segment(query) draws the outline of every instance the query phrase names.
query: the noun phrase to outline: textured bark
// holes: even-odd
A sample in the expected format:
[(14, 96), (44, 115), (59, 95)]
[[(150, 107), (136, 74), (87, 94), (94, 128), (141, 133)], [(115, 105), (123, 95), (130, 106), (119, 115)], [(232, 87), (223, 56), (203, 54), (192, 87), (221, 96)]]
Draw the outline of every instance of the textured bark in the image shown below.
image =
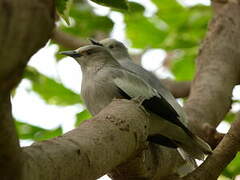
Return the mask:
[(7, 180), (20, 180), (21, 178), (23, 164), (23, 160), (21, 153), (13, 119), (11, 113), (10, 94), (10, 90), (21, 80), (21, 76), (25, 66), (31, 56), (41, 47), (46, 43), (50, 35), (54, 25), (54, 4), (52, 0), (40, 0), (42, 1), (34, 0), (1, 0), (0, 3), (0, 138), (0, 179)]
[(165, 87), (168, 88), (175, 98), (183, 98), (188, 97), (190, 93), (190, 89), (191, 83), (190, 81), (186, 81), (178, 82), (173, 80), (167, 79), (162, 79), (160, 80)]
[[(147, 145), (146, 141), (148, 126), (148, 115), (132, 102), (125, 100), (115, 101), (95, 117), (87, 121), (77, 128), (60, 137), (38, 143), (20, 150), (11, 114), (11, 108), (9, 98), (10, 91), (20, 79), (25, 66), (30, 56), (46, 43), (51, 34), (54, 24), (54, 5), (52, 0), (11, 0), (1, 0), (0, 5), (0, 120), (0, 175), (1, 179), (47, 180), (58, 179), (95, 179), (110, 171), (113, 179), (167, 179), (166, 176), (175, 172), (182, 163), (176, 151)], [(223, 118), (230, 107), (232, 88), (239, 83), (240, 75), (239, 53), (240, 45), (240, 9), (237, 1), (231, 1), (222, 7), (209, 26), (209, 32), (199, 53), (196, 76), (192, 84), (190, 97), (186, 104), (186, 110), (192, 129), (205, 138), (202, 128), (208, 124), (214, 129)], [(198, 168), (194, 172), (183, 178), (187, 180), (192, 179), (215, 179), (223, 169), (231, 160), (239, 149), (240, 121), (236, 121), (229, 132), (215, 150), (213, 154)]]
[(179, 173), (179, 168), (185, 163), (179, 155), (179, 154), (176, 150), (152, 144), (148, 144), (150, 145), (146, 148), (146, 150), (141, 153), (136, 157), (133, 160), (127, 161), (123, 164), (120, 165), (108, 174), (112, 179), (117, 180), (136, 180), (140, 179), (151, 180), (156, 180), (161, 179), (165, 180), (169, 175), (174, 174), (180, 173), (181, 174), (185, 172), (181, 171)]
[[(164, 160), (161, 161), (161, 176), (174, 172), (177, 166), (175, 161), (169, 161), (172, 157), (176, 157), (176, 151), (174, 150), (163, 149), (161, 153), (162, 154), (152, 153), (152, 149), (148, 148), (146, 141), (148, 126), (148, 115), (132, 101), (122, 100), (115, 100), (107, 107), (96, 116), (82, 124), (77, 128), (60, 137), (45, 141), (36, 143), (29, 147), (23, 149), (26, 165), (24, 171), (24, 179), (35, 180), (50, 180), (54, 179), (63, 180), (67, 179), (92, 180), (97, 178), (107, 173), (118, 166), (126, 166), (122, 163), (130, 162), (134, 162), (133, 164), (137, 173), (143, 172), (139, 167), (144, 167), (144, 173), (147, 171), (149, 174), (143, 174), (139, 177), (148, 177), (150, 180), (157, 168), (159, 168), (158, 156), (161, 155)], [(129, 176), (129, 171), (132, 172), (128, 169), (126, 172)], [(137, 155), (137, 160), (130, 160), (135, 158)], [(138, 179), (138, 177), (136, 175), (134, 179)], [(135, 164), (136, 161), (141, 164)], [(130, 169), (134, 169), (132, 165)], [(178, 159), (173, 159), (179, 162)]]
[(219, 175), (223, 170), (233, 159), (238, 151), (240, 151), (240, 113), (239, 113), (236, 121), (232, 124), (230, 129), (228, 133), (225, 135), (223, 139), (217, 147), (213, 152), (213, 154), (206, 159), (196, 170), (186, 176), (182, 178), (176, 176), (172, 179), (177, 180), (217, 180)]
[(54, 30), (54, 31), (51, 39), (55, 42), (64, 47), (71, 50), (74, 49), (76, 49), (82, 46), (89, 44), (90, 43), (86, 40), (80, 39), (73, 36), (69, 34), (63, 32), (57, 29)]
[(209, 26), (209, 30), (200, 50), (197, 62), (197, 72), (191, 87), (191, 93), (185, 105), (185, 110), (187, 114), (190, 125), (193, 131), (212, 144), (216, 140), (211, 138), (206, 138), (206, 127), (210, 126), (214, 129), (221, 122), (231, 106), (232, 89), (237, 84), (239, 84), (240, 78), (240, 20), (240, 7), (238, 3), (230, 2), (223, 7), (219, 13), (215, 15)]
[(0, 148), (1, 146), (0, 155), (0, 176), (2, 180), (9, 180), (7, 179), (15, 180), (19, 180), (21, 176), (23, 162), (21, 156), (21, 151), (16, 133), (14, 122), (12, 119), (11, 112), (10, 98), (8, 94), (4, 96), (0, 96)]
[(212, 155), (208, 157), (206, 161), (198, 168), (192, 173), (183, 178), (185, 180), (201, 180), (206, 179), (217, 180), (218, 177), (226, 166), (232, 161), (238, 151), (240, 151), (240, 116), (238, 116), (238, 119), (232, 124), (231, 128), (227, 134), (225, 136), (221, 142), (214, 151)]
[(0, 92), (7, 91), (14, 87), (21, 79), (21, 75), (23, 71), (26, 64), (31, 56), (44, 45), (49, 38), (53, 28), (54, 24), (54, 7), (53, 0), (40, 0), (42, 1), (34, 0), (10, 0), (1, 0), (0, 5), (0, 59), (1, 63), (0, 70)]

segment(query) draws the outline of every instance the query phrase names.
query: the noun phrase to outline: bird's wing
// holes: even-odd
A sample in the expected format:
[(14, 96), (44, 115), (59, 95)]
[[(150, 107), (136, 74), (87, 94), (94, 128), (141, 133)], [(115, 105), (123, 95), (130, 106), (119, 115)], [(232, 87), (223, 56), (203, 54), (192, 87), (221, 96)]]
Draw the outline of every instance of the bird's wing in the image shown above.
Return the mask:
[(113, 81), (119, 89), (120, 93), (126, 97), (127, 98), (135, 98), (140, 97), (145, 99), (142, 104), (146, 109), (173, 123), (177, 125), (183, 129), (186, 133), (192, 136), (192, 133), (189, 131), (181, 120), (177, 112), (176, 111), (168, 102), (157, 90), (153, 88), (146, 82), (138, 77), (138, 76), (131, 72), (122, 70), (121, 76), (115, 77)]
[(113, 81), (119, 89), (125, 92), (129, 97), (134, 98), (138, 97), (140, 96), (146, 98), (144, 99), (149, 99), (153, 97), (154, 96), (158, 96), (158, 92), (153, 88), (152, 88), (143, 80), (139, 78), (133, 73), (126, 71), (122, 71), (121, 76), (115, 77)]

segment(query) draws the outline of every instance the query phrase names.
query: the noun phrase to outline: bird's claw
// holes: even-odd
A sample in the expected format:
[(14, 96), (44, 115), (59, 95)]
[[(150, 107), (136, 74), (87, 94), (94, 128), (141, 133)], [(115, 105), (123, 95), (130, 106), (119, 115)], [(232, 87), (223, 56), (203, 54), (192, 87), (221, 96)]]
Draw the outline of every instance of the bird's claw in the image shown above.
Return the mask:
[(139, 96), (131, 99), (135, 102), (136, 102), (140, 107), (145, 99), (143, 96)]
[(143, 108), (142, 104), (145, 99), (143, 96), (139, 96), (131, 99), (133, 100), (133, 101), (137, 103), (138, 108), (139, 108), (145, 112), (147, 115), (148, 113), (144, 107)]

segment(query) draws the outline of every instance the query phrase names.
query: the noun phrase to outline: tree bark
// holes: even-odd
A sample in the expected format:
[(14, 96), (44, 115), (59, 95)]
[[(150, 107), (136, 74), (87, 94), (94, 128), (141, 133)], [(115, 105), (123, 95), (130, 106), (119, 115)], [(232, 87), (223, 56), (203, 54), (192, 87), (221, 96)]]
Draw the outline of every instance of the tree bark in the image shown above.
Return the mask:
[(237, 118), (233, 124), (232, 124), (230, 129), (223, 139), (217, 147), (213, 152), (213, 154), (206, 159), (196, 170), (186, 176), (182, 178), (177, 177), (175, 176), (174, 180), (206, 180), (210, 179), (213, 180), (217, 180), (219, 175), (223, 170), (233, 159), (238, 151), (240, 151), (240, 111)]
[(24, 160), (21, 155), (21, 151), (16, 133), (14, 122), (11, 114), (10, 91), (21, 79), (22, 73), (30, 57), (46, 43), (49, 38), (54, 25), (54, 0), (43, 0), (39, 1), (35, 0), (1, 0), (0, 3), (0, 138), (0, 177), (4, 180), (17, 180), (21, 179), (22, 171)]
[(214, 151), (212, 155), (208, 157), (204, 163), (198, 168), (196, 170), (185, 177), (184, 180), (201, 180), (206, 179), (217, 180), (219, 175), (223, 170), (233, 159), (238, 151), (240, 151), (240, 117), (239, 115), (236, 121), (232, 124), (231, 128), (227, 134), (225, 136), (221, 142)]
[[(35, 180), (50, 180), (55, 179), (62, 180), (67, 179), (92, 180), (100, 177), (118, 166), (119, 167), (123, 166), (129, 161), (135, 161), (136, 156), (140, 167), (142, 167), (144, 171), (140, 171), (137, 164), (133, 165), (138, 171), (134, 173), (144, 172), (145, 173), (131, 178), (136, 179), (143, 176), (148, 179), (152, 179), (153, 174), (159, 166), (158, 158), (155, 157), (160, 155), (156, 153), (152, 153), (152, 149), (148, 148), (146, 141), (148, 130), (148, 115), (138, 105), (131, 101), (125, 100), (115, 100), (107, 107), (96, 116), (91, 119), (84, 122), (77, 128), (69, 132), (62, 136), (49, 140), (35, 143), (31, 146), (23, 149), (26, 165), (24, 171), (24, 179)], [(175, 171), (179, 166), (176, 162), (182, 163), (182, 160), (174, 159), (176, 161), (169, 161), (172, 157), (176, 157), (177, 152), (174, 150), (164, 150), (164, 147), (161, 153), (163, 159), (159, 176), (164, 176)], [(128, 169), (126, 173), (130, 173)], [(125, 179), (129, 179), (128, 175)]]
[(9, 179), (14, 180), (20, 179), (18, 178), (21, 177), (22, 171), (23, 160), (21, 157), (21, 151), (15, 128), (14, 122), (12, 118), (11, 111), (10, 97), (9, 94), (5, 94), (4, 97), (0, 95), (0, 148), (1, 146), (0, 155), (0, 175), (1, 179), (5, 180)]
[(55, 13), (53, 0), (43, 0), (39, 1), (35, 0), (10, 0), (1, 0), (0, 5), (0, 59), (1, 63), (0, 70), (0, 92), (8, 91), (16, 85), (21, 79), (21, 75), (30, 57), (45, 44), (51, 35), (54, 24), (54, 13)]
[(70, 34), (65, 33), (57, 29), (55, 29), (51, 38), (53, 41), (66, 48), (71, 50), (76, 49), (82, 46), (85, 46), (86, 45), (90, 43), (86, 41), (88, 40), (85, 40), (75, 37)]
[(199, 54), (197, 60), (197, 71), (193, 82), (192, 82), (190, 95), (185, 105), (185, 110), (192, 130), (213, 145), (216, 140), (213, 135), (211, 136), (206, 136), (206, 127), (211, 127), (214, 131), (218, 124), (222, 121), (231, 106), (232, 91), (235, 85), (239, 84), (240, 80), (240, 62), (239, 58), (240, 52), (240, 4), (234, 1), (229, 1), (214, 17), (209, 26), (209, 30), (203, 43), (199, 51)]
[(191, 81), (182, 81), (180, 82), (169, 79), (162, 79), (160, 80), (165, 87), (168, 88), (175, 98), (184, 98), (189, 96), (190, 92)]
[[(0, 111), (0, 178), (5, 179), (43, 180), (62, 179), (95, 179), (109, 172), (116, 179), (166, 179), (167, 175), (174, 173), (182, 163), (176, 151), (161, 147), (147, 146), (146, 141), (148, 130), (148, 115), (132, 102), (125, 100), (115, 100), (99, 114), (79, 127), (60, 137), (45, 141), (36, 143), (32, 146), (20, 149), (12, 117), (9, 97), (10, 91), (20, 80), (23, 71), (29, 58), (48, 41), (54, 26), (54, 4), (52, 0), (20, 0), (1, 0), (0, 5)], [(198, 134), (205, 138), (203, 128), (206, 123), (215, 128), (223, 118), (230, 108), (232, 88), (240, 81), (240, 63), (239, 59), (240, 39), (240, 7), (238, 1), (229, 1), (214, 18), (209, 27), (209, 31), (199, 53), (197, 65), (197, 73), (191, 87), (190, 97), (185, 106), (191, 128)], [(182, 179), (209, 179), (204, 176), (200, 173), (210, 174), (211, 179), (215, 179), (239, 149), (239, 120), (231, 129), (214, 152), (200, 167)], [(222, 154), (227, 151), (226, 159)], [(211, 167), (215, 167), (213, 171), (209, 172)]]

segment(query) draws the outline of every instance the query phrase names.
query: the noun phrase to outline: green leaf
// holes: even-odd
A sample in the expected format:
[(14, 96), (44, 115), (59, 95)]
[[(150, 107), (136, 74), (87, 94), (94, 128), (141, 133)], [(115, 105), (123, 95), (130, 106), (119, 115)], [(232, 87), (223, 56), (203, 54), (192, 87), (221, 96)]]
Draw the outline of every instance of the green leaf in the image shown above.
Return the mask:
[(145, 7), (138, 3), (134, 2), (128, 2), (129, 10), (130, 13), (143, 13), (145, 11)]
[(220, 175), (217, 180), (233, 180), (229, 178), (224, 176)]
[(118, 9), (123, 10), (127, 10), (128, 8), (127, 1), (125, 0), (90, 0), (98, 4), (109, 7)]
[[(60, 24), (58, 28), (62, 31), (70, 34), (77, 38), (81, 39), (85, 39), (90, 38), (88, 37), (99, 39), (96, 37), (105, 37), (109, 36), (109, 35), (112, 30), (114, 24), (112, 20), (109, 17), (96, 15), (93, 10), (93, 9), (94, 8), (84, 1), (80, 0), (75, 0), (73, 5), (70, 10), (69, 14), (74, 23), (71, 24), (71, 26), (66, 26), (61, 23)], [(57, 60), (61, 60), (64, 56), (57, 53), (55, 53), (55, 56)], [(70, 50), (58, 44), (59, 48), (58, 52), (61, 51)], [(55, 41), (51, 41), (52, 44)]]
[(76, 37), (87, 38), (92, 37), (99, 33), (108, 34), (110, 33), (113, 27), (113, 23), (112, 21), (109, 17), (105, 16), (99, 16), (93, 13), (92, 9), (93, 8), (89, 6), (81, 3), (77, 3), (71, 8), (70, 12), (70, 16), (74, 19), (75, 23), (71, 26), (67, 27), (63, 26), (58, 27), (63, 31), (67, 33), (69, 33), (76, 36)]
[(178, 58), (175, 60), (173, 60), (173, 62), (171, 66), (171, 70), (175, 77), (177, 81), (179, 81), (192, 80), (195, 73), (195, 61), (196, 55), (195, 50), (192, 50), (192, 52), (190, 51), (183, 52), (183, 55)]
[(240, 103), (240, 100), (234, 99), (233, 101), (232, 99), (232, 104), (235, 103)]
[(63, 14), (64, 10), (66, 9), (67, 3), (68, 0), (55, 0), (55, 5), (57, 9), (57, 11), (61, 14)]
[[(169, 50), (185, 48), (191, 48), (199, 45), (204, 36), (207, 29), (208, 22), (211, 17), (211, 11), (209, 7), (201, 5), (197, 5), (192, 7), (184, 7), (180, 6), (177, 2), (171, 1), (174, 5), (163, 5), (162, 2), (159, 10), (157, 14), (158, 18), (165, 22), (169, 28), (169, 34), (165, 42), (161, 44), (161, 48)], [(172, 12), (179, 12), (176, 14)]]
[(83, 103), (80, 97), (80, 95), (65, 87), (60, 83), (55, 80), (48, 77), (40, 73), (35, 69), (33, 67), (29, 67), (25, 69), (24, 77), (28, 79), (32, 82), (32, 90), (39, 94), (43, 100), (49, 104), (59, 105), (64, 106), (69, 105), (73, 105), (79, 103)]
[(167, 1), (169, 0), (152, 0), (157, 5), (158, 9), (157, 13), (152, 16), (147, 18), (143, 16), (142, 10), (136, 13), (128, 13), (124, 14), (125, 16), (126, 28), (127, 37), (131, 40), (133, 47), (140, 48), (152, 47), (153, 48), (161, 48), (167, 50), (171, 50), (187, 48), (193, 48), (199, 45), (205, 34), (207, 27), (208, 22), (211, 17), (211, 9), (207, 6), (202, 5), (198, 5), (190, 7), (185, 7), (180, 4), (175, 0)]
[(125, 16), (126, 30), (127, 36), (131, 41), (133, 47), (138, 48), (150, 48), (148, 47), (154, 48), (158, 48), (160, 45), (164, 40), (167, 34), (167, 30), (163, 23), (154, 18), (148, 18), (144, 17), (141, 13), (131, 13)]
[(22, 139), (31, 139), (35, 141), (40, 141), (45, 140), (58, 136), (62, 135), (62, 128), (60, 127), (55, 128), (50, 130), (42, 128), (26, 123), (18, 121), (15, 121), (16, 127), (18, 134), (19, 138)]
[(237, 154), (233, 160), (231, 162), (224, 170), (222, 174), (227, 177), (235, 179), (234, 178), (235, 176), (240, 174), (240, 153), (237, 153)]
[(231, 123), (235, 120), (236, 114), (232, 112), (227, 112), (229, 113), (225, 116), (224, 120), (228, 122), (229, 123)]
[(69, 18), (69, 12), (72, 5), (73, 0), (55, 0), (55, 4), (56, 4), (57, 11), (60, 17), (62, 17), (67, 24), (68, 25), (70, 25)]
[(157, 16), (168, 24), (174, 25), (175, 23), (175, 27), (178, 24), (182, 24), (183, 22), (186, 18), (187, 14), (186, 15), (187, 7), (184, 7), (175, 0), (170, 0), (172, 1), (166, 0), (160, 0), (162, 1), (157, 0), (153, 0), (153, 4), (154, 2), (157, 7), (158, 7)]
[(88, 119), (92, 117), (88, 110), (86, 109), (81, 112), (77, 114), (76, 115), (76, 119), (75, 126), (79, 126), (83, 121)]

